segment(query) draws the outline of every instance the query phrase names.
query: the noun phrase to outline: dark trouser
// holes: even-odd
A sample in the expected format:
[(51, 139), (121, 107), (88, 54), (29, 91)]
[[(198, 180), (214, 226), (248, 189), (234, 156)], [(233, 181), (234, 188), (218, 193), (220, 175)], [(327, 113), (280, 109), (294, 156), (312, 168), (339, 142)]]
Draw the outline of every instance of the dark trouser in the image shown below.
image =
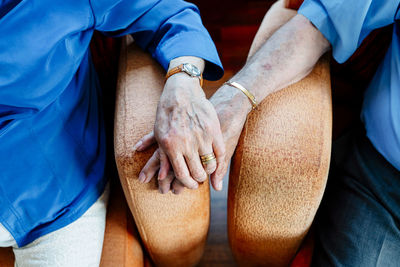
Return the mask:
[(394, 266), (400, 266), (400, 172), (387, 162), (374, 148), (365, 135), (364, 130), (357, 129), (336, 141), (333, 147), (331, 168), (327, 188), (315, 221), (316, 235), (316, 243), (312, 266), (358, 266), (362, 267), (377, 266), (387, 267)]

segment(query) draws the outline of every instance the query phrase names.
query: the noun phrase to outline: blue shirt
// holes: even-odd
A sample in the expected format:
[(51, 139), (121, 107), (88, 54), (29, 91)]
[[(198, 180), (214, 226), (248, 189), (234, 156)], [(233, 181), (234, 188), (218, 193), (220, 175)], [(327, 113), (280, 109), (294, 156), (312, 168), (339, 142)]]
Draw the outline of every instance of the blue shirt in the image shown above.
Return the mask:
[(101, 93), (88, 48), (94, 29), (112, 36), (131, 34), (139, 45), (149, 51), (166, 69), (170, 60), (179, 56), (196, 56), (207, 60), (204, 78), (219, 79), (223, 72), (215, 47), (208, 33), (202, 25), (198, 10), (195, 6), (180, 0), (143, 0), (139, 1), (121, 0), (67, 0), (63, 1), (45, 0), (0, 0), (0, 222), (12, 234), (19, 246), (24, 246), (40, 236), (63, 227), (80, 217), (101, 194), (105, 185), (104, 172), (105, 154), (104, 129), (99, 98)]
[(400, 23), (399, 0), (305, 0), (298, 12), (305, 16), (316, 26), (332, 45), (334, 58), (340, 63), (345, 62), (355, 51), (364, 39), (372, 30), (389, 25), (394, 24), (391, 44), (383, 60), (375, 74), (364, 96), (361, 118), (365, 125), (367, 136), (375, 147), (396, 169), (400, 170)]

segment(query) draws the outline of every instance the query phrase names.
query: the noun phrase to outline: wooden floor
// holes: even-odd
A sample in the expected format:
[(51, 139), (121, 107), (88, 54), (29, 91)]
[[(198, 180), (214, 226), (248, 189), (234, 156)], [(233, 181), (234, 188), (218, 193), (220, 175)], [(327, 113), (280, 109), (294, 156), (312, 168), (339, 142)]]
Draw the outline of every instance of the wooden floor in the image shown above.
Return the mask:
[(210, 228), (207, 241), (205, 252), (201, 262), (200, 262), (199, 266), (203, 267), (224, 266), (235, 266), (228, 242), (227, 229), (227, 199), (228, 185), (227, 187), (228, 179), (227, 175), (224, 179), (224, 186), (222, 191), (218, 192), (211, 189), (211, 217)]

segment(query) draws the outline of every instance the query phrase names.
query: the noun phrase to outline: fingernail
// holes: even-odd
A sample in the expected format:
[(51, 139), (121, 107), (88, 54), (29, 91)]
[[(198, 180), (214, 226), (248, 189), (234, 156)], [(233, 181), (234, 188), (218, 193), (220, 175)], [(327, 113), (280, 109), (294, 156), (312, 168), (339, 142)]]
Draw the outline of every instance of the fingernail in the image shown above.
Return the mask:
[(133, 150), (135, 151), (137, 151), (135, 150), (140, 151), (140, 146), (141, 146), (143, 142), (140, 140), (139, 142), (134, 145)]
[(175, 190), (173, 189), (171, 190), (173, 194), (175, 194)]
[(222, 190), (223, 185), (223, 181), (222, 180), (218, 183), (217, 188), (219, 191)]
[(197, 189), (199, 185), (198, 184), (196, 181), (194, 184), (193, 182), (193, 189)]
[(163, 190), (160, 188), (159, 187), (159, 192), (162, 194), (164, 194)]
[(139, 174), (139, 179), (138, 177), (139, 181), (139, 182), (143, 183), (146, 178), (145, 174), (142, 172)]

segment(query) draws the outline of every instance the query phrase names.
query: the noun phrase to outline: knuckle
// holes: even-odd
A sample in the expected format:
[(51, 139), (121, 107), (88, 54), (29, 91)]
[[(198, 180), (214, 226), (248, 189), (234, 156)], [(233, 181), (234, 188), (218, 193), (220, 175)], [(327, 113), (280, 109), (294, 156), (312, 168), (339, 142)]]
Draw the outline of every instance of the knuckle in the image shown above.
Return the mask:
[(225, 161), (226, 154), (225, 151), (221, 151), (217, 158), (217, 161), (221, 163)]
[(205, 181), (207, 178), (207, 173), (204, 171), (199, 171), (198, 173), (194, 175), (195, 180), (201, 182)]
[(185, 179), (185, 176), (183, 172), (179, 170), (177, 170), (176, 172), (175, 170), (175, 175), (178, 180), (180, 180), (180, 181)]
[(193, 189), (197, 188), (197, 184), (198, 185), (196, 181), (195, 181), (190, 177), (185, 177), (185, 179), (181, 180), (180, 180), (182, 184), (184, 184), (187, 188), (192, 189)]
[(211, 174), (215, 171), (217, 166), (215, 165), (217, 164), (210, 164), (206, 166), (206, 170), (207, 174)]
[(191, 185), (192, 186), (187, 187), (192, 190), (195, 190), (199, 187), (195, 186)]
[(185, 145), (188, 150), (189, 150), (193, 148), (193, 143), (197, 142), (196, 141), (196, 137), (193, 136), (196, 136), (196, 133), (192, 132), (194, 133), (190, 133), (183, 135), (182, 135), (179, 137)]
[(161, 145), (167, 149), (169, 149), (173, 147), (173, 140), (170, 136), (166, 135), (164, 136), (162, 136), (159, 141)]
[(220, 152), (219, 158), (224, 158), (226, 155), (226, 149), (224, 144), (222, 143), (219, 148)]
[(205, 174), (202, 178), (202, 179), (198, 181), (201, 182), (201, 183), (206, 181), (208, 179), (208, 175), (206, 172)]
[(220, 176), (226, 175), (225, 174), (227, 171), (227, 167), (225, 163), (222, 167), (221, 165), (221, 168), (217, 171), (217, 175)]
[(223, 161), (222, 160), (219, 164), (219, 166), (218, 166), (220, 170), (224, 171), (227, 170), (228, 166), (227, 162)]
[(208, 132), (213, 132), (214, 130), (213, 123), (209, 121), (205, 121), (203, 124), (203, 125), (205, 132), (210, 133)]
[(176, 175), (176, 177), (179, 181), (179, 182), (183, 184), (187, 184), (187, 182), (186, 182), (189, 178), (186, 176), (182, 175), (180, 176)]
[(204, 176), (202, 171), (201, 171), (197, 169), (195, 170), (194, 170), (192, 174), (193, 178), (197, 180), (202, 178)]
[[(168, 157), (170, 161), (170, 162), (174, 167), (175, 170), (175, 167), (180, 166), (180, 159), (177, 155), (173, 155), (175, 156)], [(177, 169), (176, 171), (178, 171)]]
[(176, 168), (176, 171), (174, 168), (175, 176), (176, 178), (181, 181), (186, 179), (187, 175), (188, 177), (187, 173), (184, 169), (180, 168)]

